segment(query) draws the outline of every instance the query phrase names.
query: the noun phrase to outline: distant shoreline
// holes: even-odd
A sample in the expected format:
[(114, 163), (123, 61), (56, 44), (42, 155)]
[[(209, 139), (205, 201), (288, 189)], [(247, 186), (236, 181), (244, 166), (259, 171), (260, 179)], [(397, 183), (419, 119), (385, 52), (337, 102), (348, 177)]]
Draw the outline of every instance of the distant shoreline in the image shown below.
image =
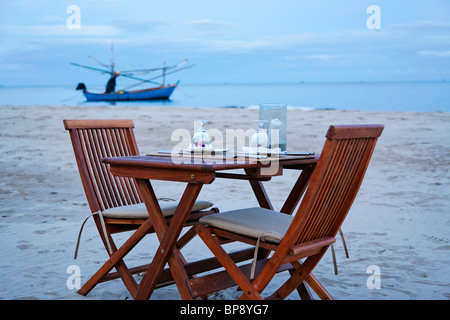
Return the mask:
[[(360, 80), (338, 81), (304, 81), (282, 82), (218, 82), (214, 83), (186, 82), (180, 82), (184, 85), (193, 86), (228, 86), (257, 85), (302, 85), (315, 84), (313, 85), (322, 84), (369, 84), (403, 84), (426, 83), (450, 83), (450, 79), (442, 79), (440, 80), (372, 80)], [(30, 84), (14, 85), (0, 84), (0, 87), (11, 88), (20, 88), (33, 87), (37, 88), (54, 87), (72, 87), (77, 85), (72, 83), (70, 84)], [(104, 83), (90, 84), (95, 87), (98, 86), (104, 86)]]
[[(0, 87), (0, 104), (9, 105), (77, 105), (81, 107), (104, 105), (117, 106), (121, 105), (133, 107), (139, 105), (151, 107), (159, 106), (172, 107), (231, 108), (251, 108), (262, 103), (282, 103), (294, 108), (306, 110), (328, 110), (395, 111), (427, 112), (432, 111), (450, 112), (450, 82), (357, 82), (314, 83), (274, 84), (186, 84), (182, 82), (175, 90), (168, 101), (145, 101), (108, 103), (104, 102), (87, 102), (82, 92), (75, 90), (76, 85), (40, 86), (8, 86)], [(95, 93), (104, 91), (104, 84), (98, 85), (93, 85), (86, 82), (88, 90)], [(126, 82), (119, 82), (117, 88), (119, 89), (127, 86)], [(144, 89), (143, 86), (136, 89)]]
[[(436, 113), (443, 114), (450, 114), (450, 111), (438, 111), (440, 110), (432, 111), (388, 111), (354, 110), (342, 110), (334, 108), (314, 108), (290, 106), (288, 104), (287, 109), (292, 111), (319, 112), (356, 112), (365, 114), (369, 113), (380, 114), (386, 114), (386, 115), (399, 113), (400, 114), (432, 114)], [(169, 111), (180, 109), (201, 110), (226, 110), (230, 109), (243, 110), (258, 110), (258, 105), (246, 106), (230, 106), (208, 107), (175, 106), (153, 105), (148, 105), (135, 103), (128, 106), (132, 109), (135, 108), (146, 108), (163, 109)], [(95, 105), (68, 105), (64, 104), (58, 105), (24, 105), (0, 104), (0, 109), (5, 108), (58, 108), (84, 108), (90, 109), (107, 108), (112, 108), (116, 107), (119, 109), (126, 108), (126, 105), (117, 105), (102, 103), (100, 102)]]

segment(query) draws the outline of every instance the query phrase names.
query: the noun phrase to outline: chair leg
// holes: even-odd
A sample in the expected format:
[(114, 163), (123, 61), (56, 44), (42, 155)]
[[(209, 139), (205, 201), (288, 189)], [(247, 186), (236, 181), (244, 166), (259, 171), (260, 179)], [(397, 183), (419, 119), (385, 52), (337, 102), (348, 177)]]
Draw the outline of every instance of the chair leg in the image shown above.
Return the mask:
[[(305, 281), (301, 283), (296, 289), (299, 295), (302, 300), (313, 300), (311, 293), (308, 287), (306, 286)], [(295, 271), (291, 269), (290, 268), (289, 272), (291, 276), (293, 275)]]
[(252, 300), (261, 300), (263, 299), (260, 293), (254, 288), (252, 284), (248, 279), (241, 271), (230, 257), (220, 245), (216, 238), (212, 235), (208, 228), (203, 225), (199, 225), (196, 229), (197, 233), (207, 246), (233, 279), (240, 288), (242, 289), (244, 298)]
[(123, 261), (123, 259), (149, 231), (153, 226), (149, 219), (144, 223), (143, 223), (127, 241), (126, 241), (118, 250), (110, 234), (108, 235), (113, 251), (113, 253), (108, 260), (104, 264), (80, 289), (78, 293), (82, 295), (86, 295), (116, 266), (117, 271), (133, 298), (137, 295), (138, 286), (130, 271)]
[(317, 280), (311, 273), (320, 260), (323, 256), (326, 251), (326, 247), (322, 252), (313, 256), (309, 257), (302, 263), (299, 261), (290, 263), (295, 267), (295, 269), (290, 278), (271, 296), (284, 299), (288, 296), (305, 281), (311, 287), (314, 292), (316, 292), (321, 299), (332, 299), (331, 297), (325, 289)]
[(176, 243), (176, 247), (180, 250), (189, 242), (196, 236), (195, 227), (197, 226), (192, 226), (183, 236), (178, 239)]
[(79, 289), (78, 293), (85, 296), (99, 283), (102, 282), (103, 278), (115, 267), (120, 277), (133, 298), (137, 293), (138, 285), (128, 268), (122, 259), (123, 257), (119, 258), (115, 258), (120, 254), (117, 254), (117, 249), (114, 242), (110, 241), (111, 246), (113, 253), (110, 258), (89, 280)]
[[(334, 271), (335, 275), (338, 275), (338, 271), (337, 262), (336, 256), (333, 244), (331, 244), (331, 250), (333, 262), (334, 267)], [(347, 258), (349, 258), (349, 256), (346, 243), (344, 237), (344, 235), (341, 229), (339, 229), (339, 233), (342, 241), (345, 252)]]
[(333, 300), (332, 296), (329, 293), (315, 277), (311, 274), (305, 279), (305, 281), (318, 296), (321, 300)]
[[(302, 300), (313, 300), (313, 297), (309, 289), (310, 288), (316, 293), (321, 300), (332, 300), (332, 297), (322, 285), (315, 277), (311, 272), (300, 285), (296, 288)], [(295, 268), (289, 270), (291, 277), (296, 273), (294, 272), (298, 272), (303, 264), (299, 261), (295, 261), (290, 264)], [(281, 288), (272, 295), (272, 299), (284, 299), (288, 296), (283, 296), (280, 294)], [(308, 284), (308, 286), (305, 285)]]
[(333, 263), (335, 276), (336, 275), (338, 275), (338, 270), (336, 258), (335, 252), (333, 244), (331, 244), (331, 249)]
[(342, 229), (339, 229), (339, 233), (344, 247), (345, 253), (347, 258), (349, 258), (349, 254), (348, 252), (346, 243), (343, 232), (342, 233)]

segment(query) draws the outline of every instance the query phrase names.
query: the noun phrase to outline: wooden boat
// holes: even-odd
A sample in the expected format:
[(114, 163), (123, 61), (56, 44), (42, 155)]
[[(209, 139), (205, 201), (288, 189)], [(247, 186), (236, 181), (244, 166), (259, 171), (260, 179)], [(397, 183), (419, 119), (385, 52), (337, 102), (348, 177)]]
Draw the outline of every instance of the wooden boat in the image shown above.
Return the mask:
[(83, 93), (87, 101), (108, 101), (112, 102), (121, 101), (137, 101), (160, 100), (168, 100), (178, 84), (178, 82), (173, 85), (169, 85), (146, 89), (133, 91), (120, 91), (112, 93), (94, 93), (87, 91), (86, 87), (83, 82), (79, 84), (77, 90), (83, 90)]
[[(82, 90), (87, 101), (107, 101), (111, 102), (120, 101), (134, 101), (157, 100), (168, 100), (175, 89), (178, 85), (179, 81), (172, 85), (165, 85), (165, 77), (170, 74), (193, 67), (195, 65), (190, 65), (178, 68), (189, 60), (184, 60), (175, 65), (169, 66), (164, 65), (160, 67), (148, 69), (143, 69), (123, 71), (116, 71), (113, 59), (109, 65), (105, 64), (90, 56), (88, 58), (101, 65), (103, 69), (82, 65), (75, 63), (71, 63), (72, 65), (99, 72), (103, 74), (108, 74), (111, 76), (106, 86), (106, 89), (104, 93), (95, 93), (87, 91), (87, 86), (83, 83), (79, 83), (76, 90)], [(121, 90), (115, 91), (116, 82), (116, 78), (120, 76), (139, 81), (138, 83)], [(157, 84), (156, 87), (133, 91), (127, 91), (131, 88), (145, 83)], [(145, 79), (135, 76), (138, 75), (152, 73), (160, 71), (162, 73), (149, 79)], [(156, 79), (162, 78), (163, 79), (161, 83), (153, 81)], [(111, 47), (111, 51), (113, 51), (113, 47)]]

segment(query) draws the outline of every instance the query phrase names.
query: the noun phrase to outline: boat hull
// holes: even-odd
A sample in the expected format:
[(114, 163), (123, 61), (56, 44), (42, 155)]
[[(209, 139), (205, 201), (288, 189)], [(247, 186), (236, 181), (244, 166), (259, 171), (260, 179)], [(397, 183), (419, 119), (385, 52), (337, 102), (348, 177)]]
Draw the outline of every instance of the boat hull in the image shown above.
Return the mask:
[(127, 91), (115, 93), (92, 93), (85, 90), (83, 93), (87, 101), (135, 101), (158, 100), (168, 100), (175, 89), (177, 85), (168, 86), (148, 89), (136, 91)]

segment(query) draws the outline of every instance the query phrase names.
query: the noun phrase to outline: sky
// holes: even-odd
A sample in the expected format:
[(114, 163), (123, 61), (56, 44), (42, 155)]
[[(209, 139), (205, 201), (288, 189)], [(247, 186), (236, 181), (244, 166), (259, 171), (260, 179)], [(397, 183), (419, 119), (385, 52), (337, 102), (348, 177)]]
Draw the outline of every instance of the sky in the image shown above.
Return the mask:
[(168, 82), (180, 81), (191, 84), (334, 82), (371, 81), (441, 81), (450, 78), (450, 0), (271, 0), (163, 0), (70, 0), (0, 0), (0, 85), (75, 85), (79, 82), (105, 84), (108, 77), (99, 73), (72, 66), (71, 62), (97, 67), (101, 67), (87, 56), (91, 56), (107, 64), (111, 63), (113, 44), (116, 69), (123, 70), (160, 67), (164, 64), (171, 66), (187, 58), (193, 68), (168, 76)]

